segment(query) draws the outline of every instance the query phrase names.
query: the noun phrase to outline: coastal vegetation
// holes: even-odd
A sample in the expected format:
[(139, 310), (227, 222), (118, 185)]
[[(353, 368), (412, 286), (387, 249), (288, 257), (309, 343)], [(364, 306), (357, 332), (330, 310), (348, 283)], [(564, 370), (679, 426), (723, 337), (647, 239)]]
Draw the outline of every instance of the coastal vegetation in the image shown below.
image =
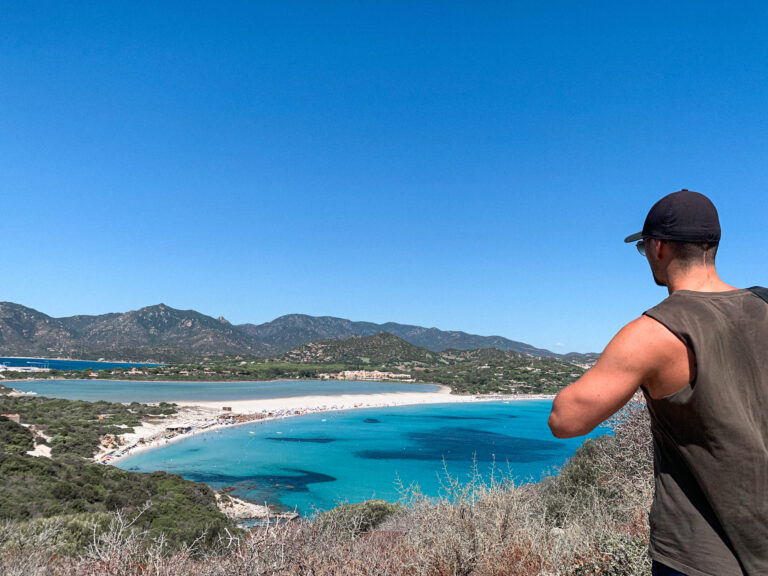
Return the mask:
[[(177, 411), (172, 404), (149, 405), (74, 401), (41, 397), (19, 397), (10, 395), (7, 387), (0, 390), (0, 412), (19, 419), (20, 423), (0, 415), (0, 524), (13, 525), (15, 534), (38, 534), (52, 530), (56, 533), (52, 544), (58, 552), (81, 552), (91, 538), (107, 530), (113, 513), (119, 513), (130, 522), (132, 531), (140, 531), (153, 538), (161, 538), (168, 549), (177, 548), (194, 541), (210, 545), (229, 532), (237, 531), (235, 525), (219, 511), (213, 491), (206, 485), (185, 480), (179, 476), (158, 472), (146, 475), (94, 463), (88, 460), (98, 449), (102, 439), (131, 431), (145, 418), (162, 418)], [(42, 444), (50, 448), (50, 457), (29, 454)]]
[(76, 456), (90, 458), (98, 448), (102, 437), (109, 435), (116, 436), (131, 431), (147, 418), (168, 416), (176, 413), (176, 406), (164, 402), (157, 405), (150, 405), (137, 403), (125, 404), (101, 401), (95, 402), (77, 401), (43, 397), (19, 397), (0, 393), (0, 413), (9, 414), (18, 414), (22, 423), (29, 424), (36, 433), (35, 443), (50, 446), (52, 456)]
[(452, 393), (461, 394), (554, 394), (578, 378), (585, 372), (585, 368), (558, 359), (545, 357), (541, 358), (531, 357), (512, 352), (492, 349), (465, 351), (451, 350), (440, 353), (441, 363), (415, 372), (418, 381), (435, 383), (451, 386)]
[(15, 423), (3, 416), (0, 416), (0, 445), (6, 454), (23, 454), (34, 449), (34, 435), (30, 430)]
[(404, 491), (401, 505), (373, 502), (342, 507), (312, 519), (260, 526), (246, 532), (228, 532), (172, 548), (151, 527), (131, 525), (133, 518), (120, 511), (90, 518), (104, 526), (97, 536), (84, 539), (79, 554), (69, 553), (57, 538), (79, 522), (87, 524), (86, 515), (68, 524), (31, 523), (17, 520), (0, 524), (0, 568), (9, 574), (88, 576), (98, 574), (188, 575), (193, 576), (339, 575), (442, 576), (561, 575), (565, 576), (636, 575), (649, 573), (647, 512), (652, 492), (651, 444), (646, 412), (641, 402), (634, 402), (613, 419), (614, 434), (587, 441), (558, 473), (536, 484), (516, 485), (500, 474), (485, 480), (479, 476), (465, 485), (445, 475), (443, 495), (437, 499), (425, 498), (416, 488)]
[[(52, 522), (68, 524), (70, 533), (61, 537), (61, 546), (73, 552), (80, 551), (92, 535), (94, 523), (99, 528), (105, 528), (105, 513), (120, 511), (132, 519), (136, 518), (135, 528), (144, 530), (153, 537), (162, 537), (169, 546), (174, 547), (200, 539), (210, 545), (228, 529), (233, 530), (235, 526), (217, 509), (213, 492), (207, 485), (187, 481), (179, 476), (159, 472), (144, 474), (127, 472), (114, 467), (101, 465), (74, 458), (47, 458), (5, 453), (0, 456), (0, 521), (16, 521), (24, 529), (48, 525)], [(72, 521), (89, 517), (98, 518), (99, 522), (82, 525), (82, 530), (74, 530)]]

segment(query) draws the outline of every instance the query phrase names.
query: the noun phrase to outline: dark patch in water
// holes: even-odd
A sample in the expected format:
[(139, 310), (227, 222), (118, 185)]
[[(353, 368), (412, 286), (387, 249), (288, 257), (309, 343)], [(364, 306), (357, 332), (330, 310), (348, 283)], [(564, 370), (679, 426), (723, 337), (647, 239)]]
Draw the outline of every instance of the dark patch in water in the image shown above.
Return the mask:
[(369, 423), (373, 424), (377, 423), (381, 423), (381, 421), (375, 418), (366, 418), (362, 421), (365, 423)]
[(187, 452), (197, 452), (201, 451), (201, 447), (193, 447), (195, 448), (190, 448), (185, 451)]
[(222, 485), (226, 486), (230, 485), (235, 486), (249, 479), (249, 475), (245, 474), (241, 476), (229, 474), (221, 474), (213, 472), (198, 471), (194, 472), (178, 471), (186, 479), (213, 485)]
[(315, 438), (287, 437), (267, 437), (264, 439), (268, 440), (280, 442), (308, 443), (327, 444), (335, 441), (337, 439), (331, 438), (323, 438), (321, 437)]
[(183, 473), (184, 478), (191, 480), (219, 486), (233, 486), (237, 490), (243, 490), (254, 491), (260, 494), (268, 492), (278, 493), (287, 489), (297, 492), (307, 492), (310, 484), (330, 482), (337, 481), (335, 477), (320, 473), (298, 469), (287, 468), (283, 471), (295, 474), (278, 474), (246, 475), (240, 476), (202, 472)]
[(184, 473), (183, 476), (187, 479), (207, 483), (215, 487), (230, 486), (234, 488), (232, 495), (257, 503), (268, 502), (280, 511), (289, 512), (293, 509), (279, 504), (282, 496), (287, 492), (308, 492), (311, 484), (331, 482), (338, 481), (335, 477), (328, 475), (300, 469), (283, 468), (284, 473), (255, 475), (245, 475), (241, 477), (230, 475), (221, 475), (205, 473)]
[(406, 460), (465, 461), (474, 459), (479, 462), (490, 462), (494, 460), (498, 462), (522, 463), (549, 460), (552, 456), (548, 453), (562, 447), (562, 442), (517, 437), (491, 432), (475, 430), (470, 428), (451, 427), (432, 431), (411, 432), (408, 436), (411, 444), (400, 450), (365, 450), (356, 452), (355, 456), (366, 459), (387, 460)]
[[(324, 483), (337, 481), (335, 477), (310, 471), (290, 469), (283, 469), (287, 472), (295, 472), (299, 474), (258, 475), (250, 477), (247, 481), (238, 486), (237, 495), (252, 501), (261, 503), (265, 502), (278, 503), (286, 492), (309, 492), (310, 484)], [(285, 511), (291, 511), (285, 507), (277, 506)]]
[(334, 482), (338, 479), (329, 475), (298, 469), (293, 469), (285, 468), (285, 472), (295, 472), (299, 475), (259, 475), (251, 478), (251, 480), (258, 479), (262, 487), (265, 482), (272, 486), (296, 492), (307, 492), (310, 484)]

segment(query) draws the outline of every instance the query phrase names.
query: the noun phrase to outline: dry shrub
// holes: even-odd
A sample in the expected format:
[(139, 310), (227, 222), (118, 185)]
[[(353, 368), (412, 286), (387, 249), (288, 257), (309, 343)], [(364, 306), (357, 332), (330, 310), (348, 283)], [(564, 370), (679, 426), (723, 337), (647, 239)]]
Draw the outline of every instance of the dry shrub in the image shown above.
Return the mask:
[(653, 457), (652, 437), (650, 431), (650, 420), (642, 395), (638, 394), (627, 406), (615, 414), (607, 423), (616, 431), (610, 442), (606, 442), (598, 453), (595, 465), (599, 472), (601, 482), (617, 490), (622, 497), (631, 496), (632, 506), (644, 506), (652, 500), (654, 485), (652, 465)]
[(512, 565), (516, 574), (538, 574), (546, 561), (546, 529), (541, 515), (536, 513), (539, 502), (538, 496), (533, 486), (515, 487), (511, 481), (493, 472), (486, 480), (475, 470), (471, 480), (464, 485), (445, 473), (443, 484), (443, 494), (437, 501), (424, 498), (417, 492), (412, 495), (410, 510), (400, 522), (405, 525), (407, 541), (417, 560), (419, 574), (427, 576), (457, 575), (491, 575), (507, 573)]
[(362, 518), (352, 519), (348, 508), (343, 515), (327, 516), (321, 523), (304, 520), (277, 525), (258, 527), (245, 536), (233, 537), (214, 554), (210, 555), (193, 574), (211, 576), (240, 575), (244, 576), (269, 575), (304, 576), (357, 576), (361, 575), (406, 576), (413, 574), (408, 568), (408, 552), (405, 548), (403, 534), (396, 531), (359, 532), (356, 527), (367, 521), (366, 510), (361, 509)]
[(11, 521), (3, 521), (0, 525), (0, 575), (5, 576), (42, 576), (49, 573), (49, 567), (56, 562), (53, 544), (58, 533), (60, 526), (55, 523), (48, 523), (44, 529), (38, 532), (30, 532), (18, 523)]

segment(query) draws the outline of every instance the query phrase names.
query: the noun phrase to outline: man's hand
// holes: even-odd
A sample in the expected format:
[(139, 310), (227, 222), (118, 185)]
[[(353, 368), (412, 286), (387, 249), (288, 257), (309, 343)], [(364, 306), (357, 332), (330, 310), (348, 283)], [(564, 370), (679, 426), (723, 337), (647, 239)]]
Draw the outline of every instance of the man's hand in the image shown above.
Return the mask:
[(555, 398), (549, 420), (549, 425), (553, 435), (559, 438), (570, 438), (588, 433), (627, 403), (642, 384), (653, 398), (673, 393), (687, 385), (695, 371), (695, 363), (691, 363), (686, 345), (660, 323), (644, 315), (625, 326), (610, 342), (594, 367), (578, 380), (561, 391)]

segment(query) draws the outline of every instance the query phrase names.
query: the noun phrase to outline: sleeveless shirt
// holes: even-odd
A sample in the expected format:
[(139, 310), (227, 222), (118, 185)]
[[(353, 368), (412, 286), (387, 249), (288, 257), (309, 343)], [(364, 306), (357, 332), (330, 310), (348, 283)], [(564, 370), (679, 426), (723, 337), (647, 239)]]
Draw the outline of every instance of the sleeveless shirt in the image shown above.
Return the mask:
[(697, 368), (694, 380), (680, 391), (656, 400), (645, 394), (650, 415), (654, 449), (655, 495), (650, 514), (650, 554), (653, 559), (691, 576), (768, 575), (768, 304), (748, 290), (711, 293), (680, 290), (644, 314), (663, 324), (694, 353)]

